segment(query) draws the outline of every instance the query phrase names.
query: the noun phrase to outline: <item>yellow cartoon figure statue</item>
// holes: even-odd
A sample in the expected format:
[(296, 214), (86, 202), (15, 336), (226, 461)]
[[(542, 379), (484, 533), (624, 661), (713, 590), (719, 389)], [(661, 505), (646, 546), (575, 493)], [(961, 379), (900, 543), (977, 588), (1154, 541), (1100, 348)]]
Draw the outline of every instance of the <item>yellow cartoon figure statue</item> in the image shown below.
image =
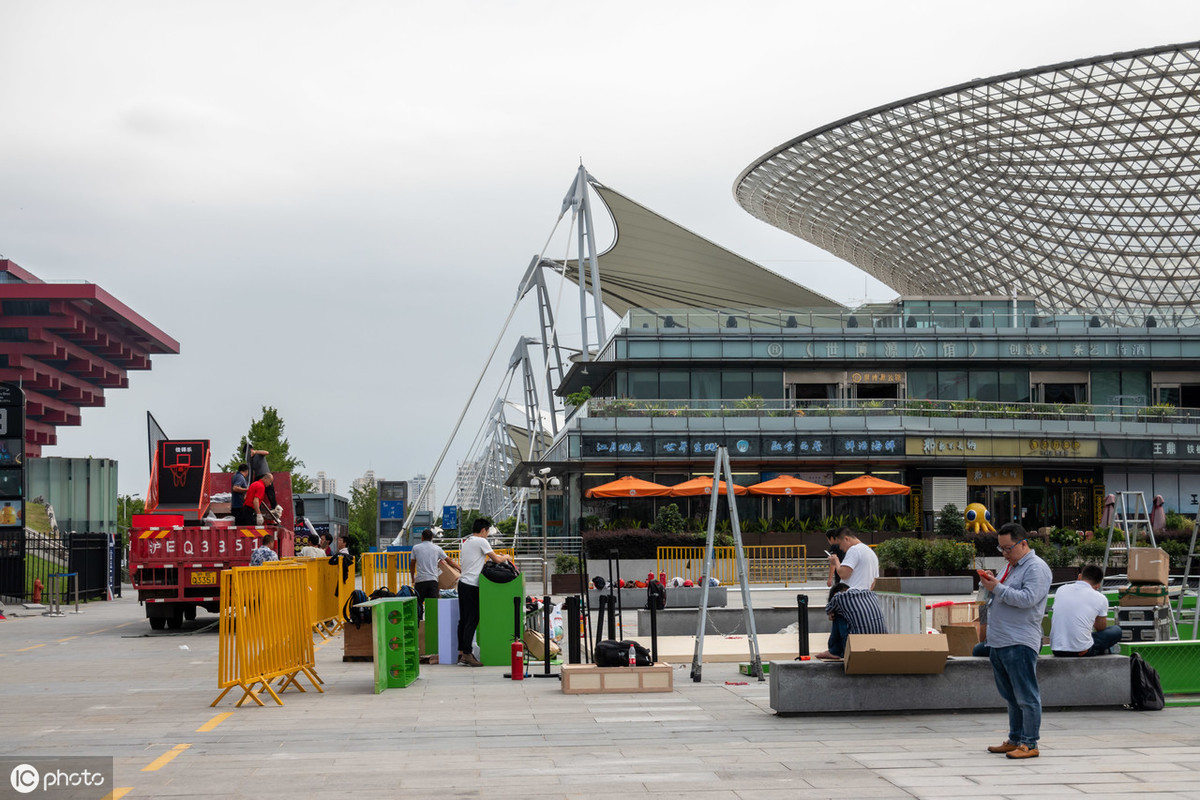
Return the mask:
[(995, 528), (992, 524), (990, 511), (982, 504), (978, 503), (970, 503), (966, 508), (964, 515), (965, 527), (968, 532), (977, 533), (982, 533), (995, 532)]

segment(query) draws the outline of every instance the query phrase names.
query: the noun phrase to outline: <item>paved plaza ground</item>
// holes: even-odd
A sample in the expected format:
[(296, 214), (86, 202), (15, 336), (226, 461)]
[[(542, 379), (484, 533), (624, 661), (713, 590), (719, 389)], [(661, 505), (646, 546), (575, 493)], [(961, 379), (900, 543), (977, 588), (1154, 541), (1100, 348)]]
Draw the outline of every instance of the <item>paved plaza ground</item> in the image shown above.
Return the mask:
[[(1086, 795), (1097, 798), (1200, 798), (1200, 708), (1184, 707), (1153, 714), (1119, 710), (1048, 712), (1043, 720), (1042, 758), (1017, 763), (984, 751), (1005, 737), (1007, 719), (1000, 713), (778, 717), (769, 710), (767, 685), (738, 675), (735, 664), (706, 664), (700, 684), (689, 680), (687, 667), (677, 668), (672, 694), (580, 696), (562, 694), (558, 680), (505, 681), (502, 668), (422, 667), (420, 679), (410, 688), (373, 695), (371, 664), (343, 663), (340, 637), (319, 646), (316, 663), (327, 692), (284, 695), (285, 706), (235, 708), (230, 697), (216, 708), (216, 632), (152, 633), (129, 592), (123, 600), (87, 604), (82, 615), (16, 617), (0, 623), (0, 756), (111, 756), (115, 759), (116, 798), (241, 797), (249, 798), (518, 797), (857, 798), (1019, 798)], [(216, 621), (202, 615), (196, 626)]]

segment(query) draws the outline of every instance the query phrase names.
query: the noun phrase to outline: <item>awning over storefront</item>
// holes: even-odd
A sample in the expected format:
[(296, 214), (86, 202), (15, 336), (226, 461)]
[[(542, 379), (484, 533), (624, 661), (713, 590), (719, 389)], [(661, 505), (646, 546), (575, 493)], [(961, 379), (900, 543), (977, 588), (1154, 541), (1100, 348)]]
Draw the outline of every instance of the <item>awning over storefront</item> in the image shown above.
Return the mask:
[[(698, 477), (670, 487), (670, 495), (674, 497), (689, 496), (711, 495), (713, 482), (712, 477)], [(719, 495), (728, 495), (726, 481), (720, 481), (718, 491)], [(733, 490), (734, 495), (744, 495), (748, 491), (745, 487), (734, 485)]]
[(667, 496), (671, 491), (670, 487), (639, 479), (632, 476), (626, 476), (610, 482), (593, 488), (584, 493), (587, 498), (614, 498)]
[(787, 475), (782, 475), (773, 479), (750, 486), (748, 490), (751, 494), (760, 495), (785, 496), (823, 496), (829, 494), (829, 487), (809, 482)]

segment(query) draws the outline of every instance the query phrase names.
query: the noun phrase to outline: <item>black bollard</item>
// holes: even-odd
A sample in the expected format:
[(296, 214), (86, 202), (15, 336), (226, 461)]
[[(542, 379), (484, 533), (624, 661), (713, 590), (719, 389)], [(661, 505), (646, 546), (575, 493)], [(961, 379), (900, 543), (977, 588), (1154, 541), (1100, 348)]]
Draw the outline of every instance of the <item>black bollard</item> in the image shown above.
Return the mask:
[[(808, 656), (809, 654), (808, 596), (803, 594), (797, 594), (798, 616), (799, 656)], [(799, 657), (795, 660), (800, 660)]]
[(551, 597), (546, 595), (543, 599), (543, 653), (544, 671), (540, 674), (533, 674), (537, 678), (552, 678), (557, 676), (551, 673), (551, 646), (552, 642), (551, 623)]
[(652, 664), (657, 664), (659, 660), (658, 656), (657, 639), (657, 621), (656, 617), (657, 609), (657, 604), (654, 598), (650, 598), (649, 606), (651, 641), (651, 660)]

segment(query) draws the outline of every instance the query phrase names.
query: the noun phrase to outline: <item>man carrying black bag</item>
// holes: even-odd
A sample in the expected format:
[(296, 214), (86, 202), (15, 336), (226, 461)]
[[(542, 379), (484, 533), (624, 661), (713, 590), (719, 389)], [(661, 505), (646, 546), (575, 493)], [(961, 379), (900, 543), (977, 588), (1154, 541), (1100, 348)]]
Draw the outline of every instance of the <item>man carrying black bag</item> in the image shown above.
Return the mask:
[(473, 642), (480, 618), (479, 584), (480, 576), (484, 566), (488, 561), (511, 564), (515, 570), (515, 562), (512, 557), (496, 553), (486, 540), (493, 525), (490, 519), (482, 517), (475, 520), (472, 527), (472, 535), (462, 541), (460, 559), (462, 570), (458, 584), (459, 612), (458, 638), (459, 642), (459, 665), (477, 667), (484, 666), (473, 654)]

